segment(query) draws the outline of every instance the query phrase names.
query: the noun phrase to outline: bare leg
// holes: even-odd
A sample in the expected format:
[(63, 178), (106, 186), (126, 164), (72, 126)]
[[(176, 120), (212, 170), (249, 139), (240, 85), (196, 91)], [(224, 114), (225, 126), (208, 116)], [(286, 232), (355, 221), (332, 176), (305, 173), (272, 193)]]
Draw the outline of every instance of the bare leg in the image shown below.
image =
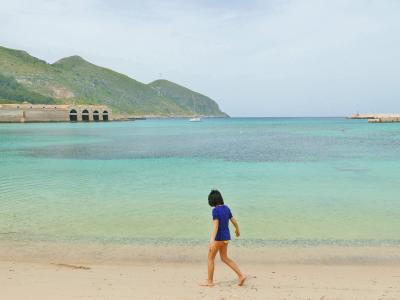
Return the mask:
[(212, 247), (210, 247), (208, 254), (208, 276), (207, 283), (203, 284), (200, 285), (205, 286), (212, 286), (214, 285), (213, 281), (214, 269), (214, 263), (215, 257), (217, 253), (220, 246), (218, 242), (215, 242)]
[(239, 279), (239, 286), (242, 286), (244, 283), (246, 279), (246, 277), (240, 270), (236, 263), (228, 257), (227, 253), (228, 245), (227, 243), (224, 243), (219, 249), (221, 260), (226, 264), (238, 275)]

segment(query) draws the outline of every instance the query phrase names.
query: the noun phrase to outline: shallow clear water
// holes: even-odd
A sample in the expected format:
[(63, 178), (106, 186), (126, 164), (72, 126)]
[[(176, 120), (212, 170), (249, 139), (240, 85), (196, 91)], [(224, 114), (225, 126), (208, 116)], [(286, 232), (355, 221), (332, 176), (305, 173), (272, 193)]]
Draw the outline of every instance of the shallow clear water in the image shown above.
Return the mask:
[(185, 120), (150, 120), (133, 122), (57, 124), (0, 124), (0, 234), (0, 239), (64, 241), (172, 242), (208, 240), (211, 222), (211, 210), (207, 203), (207, 195), (211, 188), (219, 188), (242, 228), (243, 242), (259, 244), (301, 243), (312, 244), (324, 243), (377, 244), (384, 243), (399, 244), (400, 212), (400, 124), (370, 124), (362, 120), (299, 118), (267, 118), (263, 119), (212, 119), (193, 124)]

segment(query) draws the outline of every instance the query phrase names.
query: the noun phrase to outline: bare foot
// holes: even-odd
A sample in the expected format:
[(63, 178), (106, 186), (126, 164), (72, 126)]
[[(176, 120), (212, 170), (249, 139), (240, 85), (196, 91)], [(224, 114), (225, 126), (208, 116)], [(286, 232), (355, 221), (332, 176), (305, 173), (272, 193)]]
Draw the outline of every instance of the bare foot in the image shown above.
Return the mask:
[(201, 282), (200, 286), (211, 287), (213, 287), (215, 284), (212, 282), (206, 281), (208, 282), (202, 283)]
[(239, 281), (238, 285), (241, 286), (243, 286), (244, 283), (247, 278), (244, 274), (242, 277), (239, 277)]

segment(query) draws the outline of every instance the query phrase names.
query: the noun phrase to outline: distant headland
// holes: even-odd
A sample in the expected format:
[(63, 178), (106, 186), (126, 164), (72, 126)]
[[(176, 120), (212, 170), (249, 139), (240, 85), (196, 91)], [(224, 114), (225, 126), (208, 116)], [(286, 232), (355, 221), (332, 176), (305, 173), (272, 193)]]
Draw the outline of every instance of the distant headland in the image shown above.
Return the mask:
[(0, 104), (21, 104), (25, 102), (34, 105), (66, 105), (70, 107), (80, 105), (108, 106), (113, 112), (114, 119), (127, 119), (137, 117), (190, 117), (194, 116), (211, 117), (229, 117), (226, 113), (222, 112), (216, 102), (208, 97), (167, 80), (158, 80), (145, 84), (112, 70), (95, 65), (78, 56), (64, 58), (52, 64), (34, 57), (23, 51), (0, 47)]

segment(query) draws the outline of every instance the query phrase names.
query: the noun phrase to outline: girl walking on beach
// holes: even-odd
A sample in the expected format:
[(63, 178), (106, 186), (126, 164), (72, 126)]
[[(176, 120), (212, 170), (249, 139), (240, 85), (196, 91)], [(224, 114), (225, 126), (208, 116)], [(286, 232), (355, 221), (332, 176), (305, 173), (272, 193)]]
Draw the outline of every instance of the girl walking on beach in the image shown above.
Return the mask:
[(228, 257), (227, 252), (228, 248), (228, 244), (230, 240), (229, 221), (231, 221), (235, 228), (235, 233), (238, 238), (240, 235), (240, 231), (239, 226), (236, 220), (233, 216), (228, 206), (224, 205), (224, 201), (220, 192), (216, 190), (212, 190), (208, 197), (209, 206), (213, 207), (212, 213), (213, 219), (213, 227), (210, 238), (208, 257), (208, 279), (206, 283), (202, 284), (204, 286), (214, 286), (213, 278), (214, 272), (214, 262), (216, 254), (219, 252), (221, 260), (231, 268), (238, 276), (238, 285), (242, 287), (247, 277), (242, 273), (236, 263)]

